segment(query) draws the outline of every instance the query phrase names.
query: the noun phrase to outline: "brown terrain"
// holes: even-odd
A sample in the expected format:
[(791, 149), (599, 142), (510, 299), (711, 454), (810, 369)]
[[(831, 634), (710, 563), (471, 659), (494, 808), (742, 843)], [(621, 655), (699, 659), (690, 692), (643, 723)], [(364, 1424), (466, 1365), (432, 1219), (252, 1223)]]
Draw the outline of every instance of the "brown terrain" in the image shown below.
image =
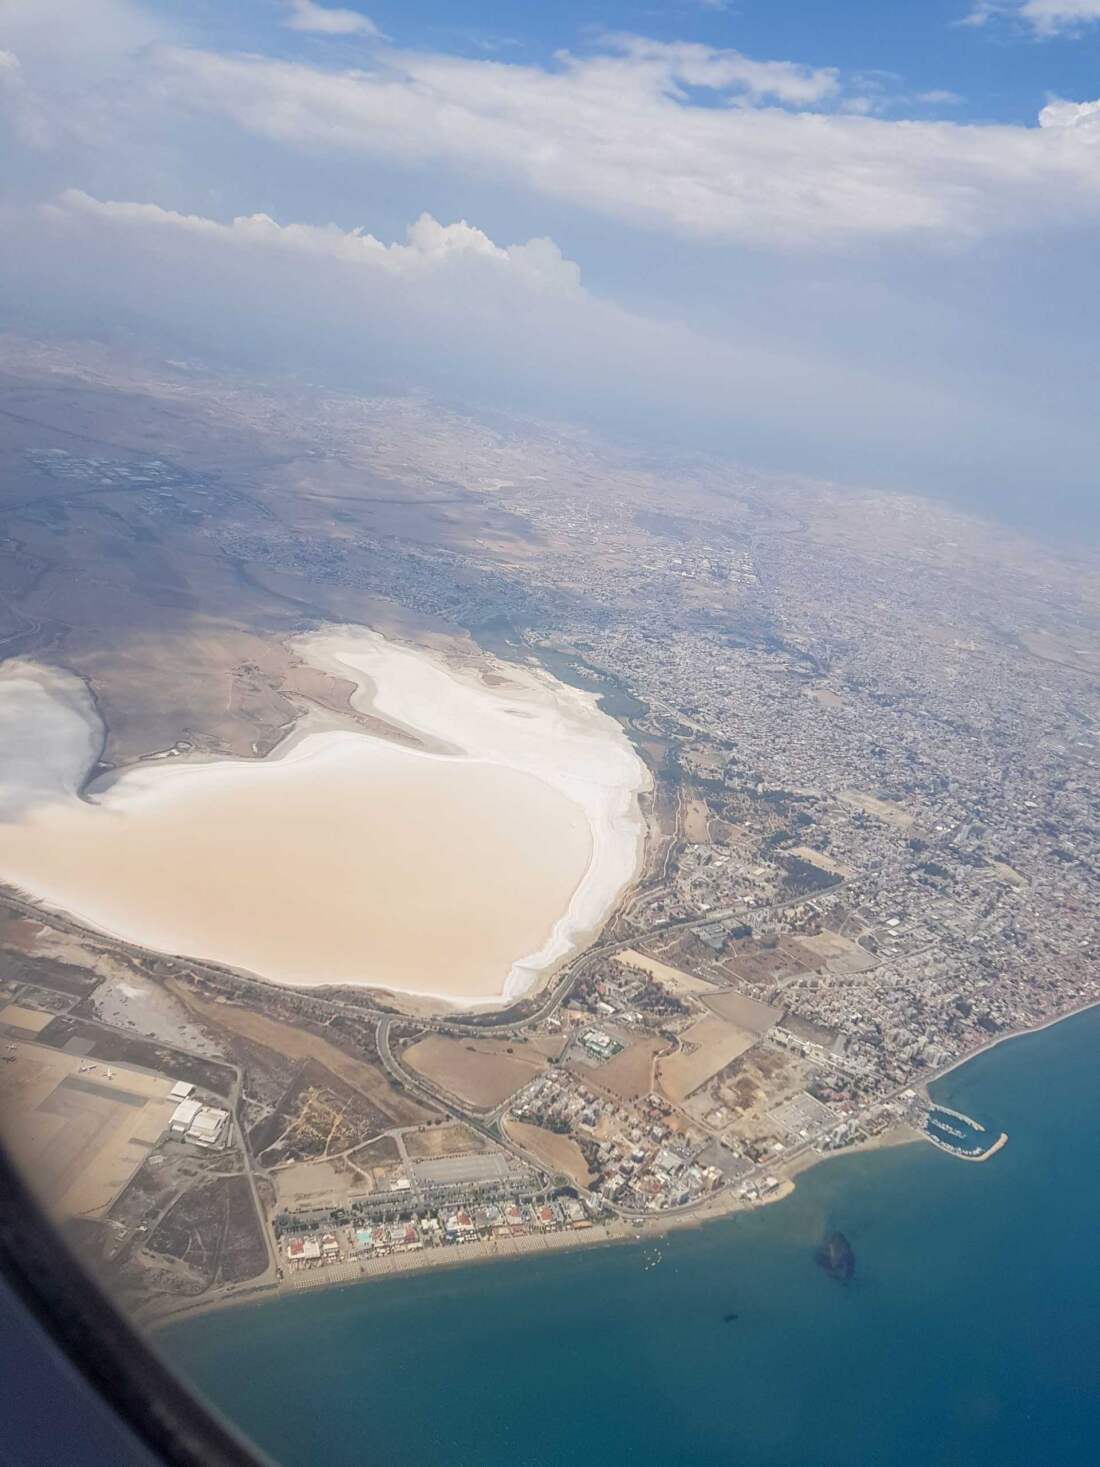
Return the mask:
[(583, 1081), (594, 1088), (606, 1091), (625, 1100), (634, 1100), (653, 1090), (653, 1066), (655, 1057), (669, 1048), (667, 1041), (655, 1038), (645, 1038), (632, 1043), (620, 1053), (593, 1070), (577, 1070)]
[(480, 1040), (456, 1040), (432, 1033), (404, 1050), (403, 1061), (435, 1085), (477, 1108), (489, 1109), (503, 1102), (545, 1068), (547, 1060), (533, 1046), (513, 1045), (505, 1046), (496, 1041)]
[(564, 1173), (576, 1184), (586, 1186), (591, 1180), (591, 1173), (580, 1147), (571, 1137), (553, 1132), (541, 1127), (509, 1118), (505, 1123), (504, 1129), (509, 1138), (528, 1151), (552, 1171)]
[(432, 1111), (397, 1089), (380, 1066), (352, 1055), (305, 1027), (283, 1023), (249, 1009), (233, 1005), (210, 1003), (179, 985), (169, 984), (169, 990), (179, 996), (190, 1010), (231, 1035), (263, 1049), (294, 1067), (294, 1100), (287, 1102), (292, 1113), (300, 1118), (301, 1105), (308, 1104), (309, 1076), (329, 1087), (331, 1092), (355, 1095), (366, 1125), (373, 1125), (374, 1132), (394, 1126), (419, 1124), (434, 1117)]
[(406, 1152), (411, 1159), (419, 1160), (481, 1152), (487, 1148), (487, 1142), (478, 1133), (463, 1125), (448, 1125), (404, 1133), (403, 1140)]
[(114, 767), (175, 746), (245, 757), (264, 754), (278, 742), (309, 700), (346, 712), (347, 685), (300, 667), (278, 639), (320, 619), (369, 621), (380, 628), (432, 623), (405, 611), (387, 592), (393, 563), (380, 570), (379, 541), (397, 536), (409, 550), (421, 545), (434, 554), (476, 546), (480, 558), (522, 559), (530, 550), (530, 531), (523, 521), (460, 487), (397, 483), (352, 454), (333, 461), (320, 445), (332, 442), (316, 420), (262, 422), (274, 404), (211, 402), (200, 389), (188, 401), (162, 378), (147, 377), (140, 388), (107, 387), (74, 375), (0, 376), (0, 511), (5, 525), (0, 547), (0, 654), (29, 655), (69, 669), (88, 681), (107, 727), (103, 764)]

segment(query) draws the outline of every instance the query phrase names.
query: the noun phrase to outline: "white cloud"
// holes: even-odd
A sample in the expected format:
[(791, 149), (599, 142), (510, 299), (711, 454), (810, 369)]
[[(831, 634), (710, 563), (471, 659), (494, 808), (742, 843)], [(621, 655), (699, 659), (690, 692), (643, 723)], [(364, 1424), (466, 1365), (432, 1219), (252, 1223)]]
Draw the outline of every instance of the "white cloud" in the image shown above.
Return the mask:
[[(751, 104), (764, 96), (796, 104), (831, 94), (833, 74), (747, 60), (734, 53), (617, 38), (612, 49), (581, 58), (564, 55), (553, 68), (396, 51), (380, 54), (370, 70), (332, 70), (265, 58), (166, 48), (156, 54), (157, 82), (183, 106), (225, 115), (249, 132), (285, 144), (343, 155), (361, 154), (399, 164), (436, 161), (641, 225), (689, 235), (818, 248), (864, 238), (966, 238), (992, 231), (1100, 216), (1100, 178), (1095, 151), (1081, 134), (1035, 127), (889, 120)], [(706, 105), (691, 97), (690, 87), (712, 93)]]
[(105, 60), (115, 61), (120, 55), (164, 37), (171, 28), (166, 23), (151, 16), (139, 0), (56, 0), (2, 0), (0, 7), (4, 45), (14, 49), (26, 65), (40, 57), (55, 65), (79, 64), (86, 72)]
[(389, 391), (396, 382), (551, 414), (600, 418), (622, 413), (638, 433), (658, 425), (695, 423), (706, 433), (736, 417), (753, 432), (790, 442), (792, 400), (799, 434), (834, 436), (840, 422), (865, 446), (881, 443), (919, 414), (942, 422), (967, 408), (941, 383), (893, 382), (867, 364), (821, 353), (812, 343), (783, 343), (772, 324), (742, 322), (731, 334), (634, 312), (582, 288), (578, 268), (547, 238), (504, 247), (467, 222), (445, 225), (423, 214), (399, 243), (388, 243), (362, 231), (279, 222), (262, 213), (224, 222), (143, 202), (105, 201), (71, 188), (49, 205), (9, 218), (0, 233), (0, 273), (21, 293), (74, 291), (100, 321), (131, 320), (139, 307), (152, 341), (186, 341), (185, 351), (226, 353), (232, 361), (303, 372), (350, 369), (357, 383), (372, 372)]
[[(138, 98), (146, 73), (140, 59), (146, 48), (173, 38), (175, 30), (168, 21), (155, 20), (134, 0), (0, 0), (0, 40), (10, 61), (0, 72), (0, 105), (12, 120), (17, 137), (37, 151), (29, 167), (31, 172), (42, 166), (38, 151), (70, 143), (88, 154), (95, 148), (118, 147), (135, 130), (129, 113)], [(20, 161), (13, 155), (4, 157), (4, 184), (10, 187)]]
[(1026, 0), (1019, 12), (1039, 34), (1048, 35), (1067, 29), (1071, 30), (1100, 20), (1100, 0)]
[(1100, 136), (1100, 100), (1082, 103), (1078, 103), (1055, 98), (1042, 109), (1039, 119), (1040, 127), (1049, 128), (1076, 129), (1086, 127), (1097, 129)]
[(365, 15), (352, 9), (323, 7), (312, 0), (289, 0), (291, 12), (282, 23), (288, 28), (299, 31), (332, 35), (347, 35), (356, 34), (375, 36), (379, 34), (377, 26)]
[[(49, 148), (7, 147), (0, 235), (0, 304), (70, 329), (140, 341), (157, 351), (361, 386), (441, 391), (470, 403), (597, 420), (810, 471), (923, 484), (1051, 485), (1094, 481), (1094, 407), (1087, 385), (1096, 332), (1089, 245), (1100, 208), (1098, 103), (1051, 98), (1034, 127), (892, 120), (950, 100), (903, 94), (901, 79), (752, 60), (732, 51), (619, 37), (540, 66), (356, 46), (359, 71), (184, 49), (130, 0), (0, 0), (5, 22), (0, 82), (20, 126), (46, 119)], [(549, 238), (499, 244), (546, 230), (583, 255), (587, 281)], [(273, 219), (368, 221), (376, 233)], [(863, 96), (878, 116), (845, 116), (840, 108)], [(695, 239), (783, 248), (714, 249)], [(979, 254), (953, 247), (969, 236), (987, 240)], [(613, 220), (672, 236), (646, 240)], [(460, 221), (455, 214), (494, 222), (488, 233)], [(601, 222), (597, 229), (576, 218), (581, 206)], [(904, 250), (855, 246), (901, 240)]]
[(713, 48), (702, 44), (682, 42), (659, 42), (632, 35), (607, 35), (603, 44), (610, 52), (631, 62), (635, 73), (646, 72), (657, 88), (668, 88), (671, 95), (682, 96), (679, 84), (720, 92), (744, 93), (752, 101), (769, 97), (781, 103), (806, 106), (824, 101), (838, 91), (838, 71), (834, 68), (812, 68), (786, 61), (757, 61), (733, 50)]
[(1100, 20), (1100, 0), (1021, 0), (977, 0), (972, 9), (960, 23), (980, 28), (1001, 15), (1022, 19), (1037, 36), (1044, 37), (1077, 32), (1086, 26)]
[(1004, 0), (976, 0), (971, 10), (957, 20), (953, 24), (966, 27), (979, 28), (986, 25), (1005, 9)]
[(496, 271), (504, 271), (528, 289), (569, 294), (581, 291), (579, 266), (564, 258), (552, 239), (531, 239), (525, 244), (499, 247), (482, 231), (462, 220), (445, 226), (425, 212), (408, 228), (406, 242), (387, 244), (361, 229), (345, 231), (334, 225), (280, 224), (266, 214), (237, 217), (227, 224), (205, 217), (165, 209), (153, 203), (100, 201), (79, 189), (67, 189), (47, 210), (57, 214), (83, 217), (144, 232), (148, 239), (158, 233), (171, 233), (243, 251), (270, 252), (326, 260), (406, 279), (460, 263), (483, 262)]

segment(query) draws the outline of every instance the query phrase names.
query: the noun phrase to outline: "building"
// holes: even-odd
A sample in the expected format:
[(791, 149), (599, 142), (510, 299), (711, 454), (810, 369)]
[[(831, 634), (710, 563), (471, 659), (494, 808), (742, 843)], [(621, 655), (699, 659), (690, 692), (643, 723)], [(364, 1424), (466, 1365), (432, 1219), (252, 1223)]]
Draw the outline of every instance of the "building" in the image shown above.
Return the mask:
[(203, 1108), (200, 1101), (184, 1097), (176, 1107), (170, 1119), (169, 1127), (170, 1135), (184, 1137)]
[[(199, 1106), (187, 1131), (187, 1140), (201, 1146), (211, 1148), (218, 1146), (222, 1142), (229, 1118), (229, 1112), (212, 1107)], [(188, 1101), (181, 1104), (188, 1105), (195, 1103)]]
[(289, 1261), (297, 1263), (318, 1260), (321, 1256), (321, 1245), (316, 1238), (298, 1236), (290, 1239), (287, 1244), (286, 1254)]
[(183, 1081), (179, 1081), (174, 1084), (169, 1093), (169, 1098), (178, 1101), (187, 1100), (192, 1094), (194, 1090), (194, 1085)]

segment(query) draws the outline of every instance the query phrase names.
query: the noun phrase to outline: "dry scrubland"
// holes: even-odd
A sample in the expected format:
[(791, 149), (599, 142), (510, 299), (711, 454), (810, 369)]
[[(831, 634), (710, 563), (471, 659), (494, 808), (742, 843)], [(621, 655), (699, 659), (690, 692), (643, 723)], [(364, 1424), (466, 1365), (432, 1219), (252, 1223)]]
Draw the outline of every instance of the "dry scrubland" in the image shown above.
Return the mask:
[(411, 1159), (431, 1159), (447, 1156), (483, 1152), (488, 1144), (484, 1138), (464, 1125), (447, 1125), (406, 1133), (403, 1139), (406, 1152)]
[(637, 1099), (653, 1090), (654, 1058), (669, 1048), (668, 1041), (656, 1038), (643, 1038), (629, 1045), (619, 1054), (604, 1063), (595, 1071), (586, 1071), (582, 1077), (587, 1084), (627, 1100)]
[(506, 1047), (494, 1041), (458, 1040), (432, 1034), (403, 1050), (403, 1061), (435, 1085), (477, 1108), (490, 1109), (502, 1103), (546, 1067), (546, 1059), (531, 1046), (513, 1045)]
[(591, 1174), (581, 1149), (571, 1137), (557, 1134), (543, 1128), (508, 1118), (504, 1127), (509, 1138), (522, 1147), (552, 1171), (563, 1173), (579, 1186), (587, 1186), (591, 1180)]
[(756, 1043), (757, 1036), (749, 1031), (739, 1029), (717, 1015), (699, 1020), (679, 1035), (680, 1047), (677, 1052), (658, 1061), (657, 1074), (659, 1088), (674, 1104), (682, 1102)]
[(377, 1112), (381, 1123), (378, 1127), (418, 1124), (433, 1117), (431, 1110), (398, 1089), (379, 1066), (363, 1062), (306, 1028), (280, 1022), (248, 1008), (233, 1005), (212, 1003), (177, 984), (170, 988), (190, 1010), (229, 1033), (251, 1041), (269, 1051), (296, 1062), (312, 1060), (364, 1097)]

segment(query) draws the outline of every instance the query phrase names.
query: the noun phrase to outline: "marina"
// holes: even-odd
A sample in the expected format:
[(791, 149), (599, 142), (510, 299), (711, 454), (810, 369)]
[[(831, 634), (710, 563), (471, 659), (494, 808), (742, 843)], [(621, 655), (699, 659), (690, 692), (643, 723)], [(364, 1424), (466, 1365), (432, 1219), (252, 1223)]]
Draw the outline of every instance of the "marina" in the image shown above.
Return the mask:
[(924, 1119), (923, 1134), (935, 1147), (961, 1159), (980, 1162), (987, 1160), (1005, 1145), (1008, 1138), (1003, 1132), (992, 1137), (983, 1125), (971, 1117), (944, 1105), (932, 1105)]

